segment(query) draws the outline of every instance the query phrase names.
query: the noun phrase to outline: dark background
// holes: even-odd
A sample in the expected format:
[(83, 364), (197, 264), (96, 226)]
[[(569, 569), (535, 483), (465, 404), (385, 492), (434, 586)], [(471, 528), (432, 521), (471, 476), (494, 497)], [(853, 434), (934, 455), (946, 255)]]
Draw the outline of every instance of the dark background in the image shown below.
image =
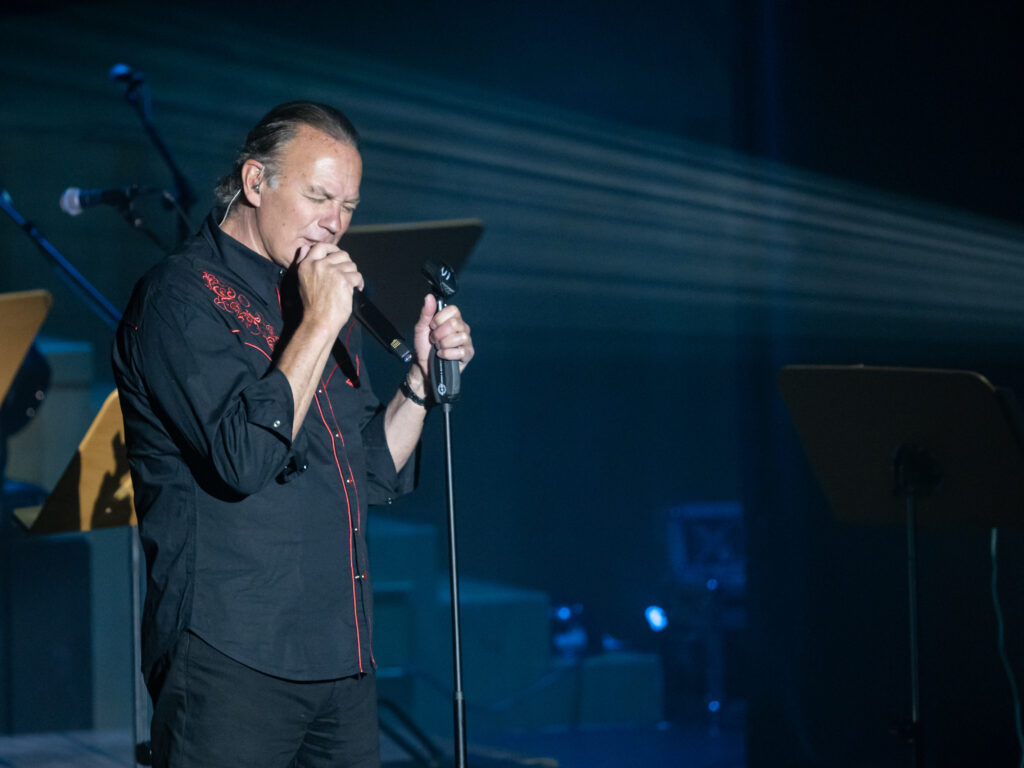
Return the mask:
[[(155, 253), (106, 211), (70, 223), (51, 211), (62, 186), (114, 186), (163, 171), (103, 71), (128, 49), (151, 76), (159, 123), (202, 198), (244, 132), (280, 92), (303, 96), (339, 70), (332, 58), (361, 61), (392, 89), (408, 84), (410, 104), (430, 102), (422, 83), (477, 102), (567, 144), (599, 130), (610, 147), (669, 164), (682, 153), (710, 166), (722, 156), (742, 170), (737, 176), (815, 190), (839, 200), (877, 200), (877, 212), (920, 210), (923, 222), (998, 237), (1007, 272), (991, 274), (989, 290), (1012, 308), (986, 307), (984, 291), (964, 310), (959, 285), (988, 272), (949, 241), (950, 270), (923, 252), (912, 271), (879, 272), (873, 308), (837, 315), (836, 298), (858, 305), (859, 295), (797, 287), (816, 267), (777, 243), (762, 246), (774, 269), (769, 280), (724, 309), (691, 273), (717, 253), (675, 248), (676, 266), (655, 263), (629, 227), (636, 220), (654, 232), (661, 198), (635, 196), (625, 209), (585, 211), (575, 226), (549, 226), (548, 215), (575, 222), (557, 199), (482, 199), (444, 189), (445, 161), (416, 194), (373, 171), (388, 123), (361, 103), (352, 107), (356, 124), (368, 126), (366, 203), (357, 223), (483, 215), (486, 232), (465, 273), (465, 300), (479, 348), (460, 412), (464, 567), (472, 575), (543, 589), (556, 600), (584, 602), (592, 635), (611, 634), (642, 650), (658, 647), (640, 617), (645, 604), (672, 599), (664, 541), (665, 510), (685, 501), (741, 499), (746, 510), (749, 629), (732, 651), (737, 693), (749, 700), (751, 764), (901, 764), (886, 727), (907, 708), (904, 544), (901, 527), (856, 527), (832, 522), (777, 393), (774, 375), (788, 362), (863, 363), (971, 368), (1021, 392), (1019, 286), (1004, 274), (1016, 274), (1022, 251), (1022, 13), (1017, 4), (746, 2), (718, 3), (310, 3), (294, 9), (229, 0), (213, 7), (185, 2), (166, 12), (120, 3), (45, 3), (6, 10), (4, 18), (38, 31), (36, 53), (7, 48), (1, 177), (60, 244), (73, 242), (81, 268), (118, 304)], [(998, 660), (988, 592), (987, 531), (926, 531), (921, 542), (923, 690), (930, 742), (951, 766), (1015, 754), (1009, 690)], [(105, 380), (105, 332), (7, 230), (3, 289), (50, 287), (58, 299), (46, 332), (94, 341), (99, 380)], [(1022, 626), (1021, 536), (1009, 529), (1002, 538), (1008, 646), (1019, 670)], [(927, 319), (914, 314), (913, 290), (944, 274)], [(424, 460), (424, 497), (439, 489), (437, 455)], [(665, 275), (682, 292), (667, 303), (648, 297)], [(861, 266), (852, 250), (832, 277), (840, 285)], [(742, 291), (758, 263), (741, 262), (729, 290)], [(607, 188), (631, 191), (643, 178), (610, 175)], [(565, 275), (585, 282), (581, 292), (558, 296)], [(431, 510), (411, 505), (396, 514), (431, 520)], [(515, 179), (530, 198), (536, 168)], [(487, 138), (481, 138), (480, 169), (489, 169)], [(76, 34), (70, 13), (92, 20)], [(398, 375), (384, 360), (377, 382)], [(148, 19), (153, 40), (133, 38)], [(523, 232), (537, 231), (536, 259)], [(797, 293), (815, 308), (793, 310)]]

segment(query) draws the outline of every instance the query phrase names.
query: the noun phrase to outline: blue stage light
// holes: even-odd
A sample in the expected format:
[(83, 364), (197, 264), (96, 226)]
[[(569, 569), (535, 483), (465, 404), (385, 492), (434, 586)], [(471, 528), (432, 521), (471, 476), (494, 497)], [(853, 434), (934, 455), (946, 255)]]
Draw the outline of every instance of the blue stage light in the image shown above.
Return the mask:
[(608, 634), (604, 634), (601, 639), (601, 643), (603, 650), (612, 652), (625, 650), (627, 648), (627, 644), (622, 639), (616, 638)]
[(660, 606), (649, 606), (644, 613), (646, 619), (652, 631), (659, 632), (665, 629), (668, 624), (668, 620), (666, 612)]
[(571, 616), (571, 611), (570, 607), (566, 605), (562, 605), (557, 608), (555, 614), (557, 618), (562, 621), (568, 621)]
[(712, 700), (708, 702), (707, 707), (710, 712), (715, 713), (719, 711), (721, 707), (720, 701), (716, 700)]

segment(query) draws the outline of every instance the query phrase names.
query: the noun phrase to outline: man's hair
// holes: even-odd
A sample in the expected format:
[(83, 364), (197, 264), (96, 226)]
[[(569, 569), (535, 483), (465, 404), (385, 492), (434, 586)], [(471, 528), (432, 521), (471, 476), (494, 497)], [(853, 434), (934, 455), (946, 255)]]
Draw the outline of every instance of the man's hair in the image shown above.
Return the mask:
[(321, 103), (309, 101), (291, 101), (274, 107), (251, 129), (230, 173), (222, 178), (215, 189), (216, 203), (222, 206), (229, 206), (241, 188), (241, 168), (248, 159), (256, 160), (264, 166), (264, 180), (273, 186), (278, 169), (277, 162), (284, 147), (296, 134), (300, 125), (306, 125), (321, 131), (338, 140), (358, 148), (359, 138), (357, 131), (347, 117), (339, 110)]

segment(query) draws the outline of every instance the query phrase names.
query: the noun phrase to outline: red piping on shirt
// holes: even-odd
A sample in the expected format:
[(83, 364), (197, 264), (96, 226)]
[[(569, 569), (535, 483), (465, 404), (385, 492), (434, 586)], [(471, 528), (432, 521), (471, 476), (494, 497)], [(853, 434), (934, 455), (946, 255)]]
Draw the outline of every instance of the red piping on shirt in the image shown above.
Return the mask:
[(350, 563), (350, 577), (352, 589), (353, 607), (353, 612), (357, 637), (357, 653), (359, 660), (359, 667), (360, 673), (364, 672), (362, 661), (361, 646), (355, 577), (353, 528), (351, 516), (351, 504), (338, 457), (334, 435), (327, 422), (319, 400), (319, 396), (315, 395), (314, 397), (323, 425), (330, 434), (332, 449), (342, 488), (345, 495), (348, 518), (348, 528)]
[[(352, 482), (352, 486), (355, 496), (357, 515), (357, 522), (355, 527), (359, 530), (363, 525), (361, 518), (361, 507), (359, 501), (359, 495), (358, 486), (348, 458), (347, 449), (343, 435), (333, 410), (333, 405), (327, 388), (327, 384), (322, 381), (322, 386), (328, 405), (331, 416), (336, 429), (335, 433), (341, 441), (342, 446), (345, 451), (346, 464), (348, 471), (348, 475)], [(376, 663), (373, 652), (372, 643), (372, 623), (368, 622), (369, 626), (370, 640), (370, 657), (374, 664)], [(349, 513), (350, 523), (351, 525), (351, 516)], [(352, 551), (354, 553), (354, 542)]]
[(270, 355), (266, 353), (266, 351), (255, 345), (247, 341), (244, 341), (243, 344), (257, 350), (265, 356), (267, 357), (268, 361), (273, 361)]

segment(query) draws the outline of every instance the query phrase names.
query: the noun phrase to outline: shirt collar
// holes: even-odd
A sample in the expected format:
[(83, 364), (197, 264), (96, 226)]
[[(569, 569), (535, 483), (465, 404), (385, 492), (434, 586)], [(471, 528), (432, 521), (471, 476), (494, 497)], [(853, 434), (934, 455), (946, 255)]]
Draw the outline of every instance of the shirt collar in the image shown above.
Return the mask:
[(279, 286), (287, 270), (274, 262), (249, 248), (223, 231), (218, 224), (220, 211), (215, 209), (208, 215), (204, 224), (204, 233), (212, 242), (216, 251), (227, 268), (247, 281), (265, 302), (273, 300), (275, 295), (275, 288)]

